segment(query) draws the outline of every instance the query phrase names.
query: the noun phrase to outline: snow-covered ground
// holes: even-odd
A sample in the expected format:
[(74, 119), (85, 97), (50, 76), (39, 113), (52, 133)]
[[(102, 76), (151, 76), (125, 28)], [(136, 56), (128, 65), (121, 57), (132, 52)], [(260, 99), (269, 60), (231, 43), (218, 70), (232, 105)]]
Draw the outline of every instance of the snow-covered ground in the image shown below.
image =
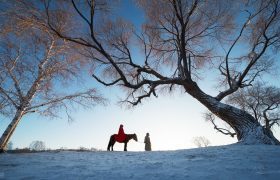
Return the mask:
[(69, 152), (65, 151), (56, 153), (52, 152), (17, 154), (0, 154), (0, 179), (90, 179), (99, 180), (106, 179), (110, 180), (115, 179), (141, 179), (145, 180), (156, 179), (162, 180), (167, 179), (188, 179), (227, 180), (253, 179), (256, 180), (261, 179), (280, 180), (280, 147), (276, 146), (254, 145), (254, 146), (233, 144), (225, 146), (202, 148), (184, 150), (170, 151), (138, 152)]

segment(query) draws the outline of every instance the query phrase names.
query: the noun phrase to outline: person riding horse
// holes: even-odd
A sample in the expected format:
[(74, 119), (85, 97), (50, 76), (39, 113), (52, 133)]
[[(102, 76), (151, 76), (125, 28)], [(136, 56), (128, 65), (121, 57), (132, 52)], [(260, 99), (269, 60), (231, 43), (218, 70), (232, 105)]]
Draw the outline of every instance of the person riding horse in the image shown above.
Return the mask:
[(125, 134), (123, 129), (123, 125), (121, 124), (119, 128), (119, 130), (118, 134), (115, 134), (111, 135), (107, 148), (108, 151), (113, 151), (113, 147), (115, 143), (115, 142), (124, 143), (124, 151), (127, 151), (127, 143), (132, 139), (136, 141), (138, 141), (137, 136), (134, 132), (134, 134)]
[(122, 123), (119, 128), (118, 134), (115, 135), (115, 139), (116, 141), (121, 143), (125, 140), (126, 136), (126, 133), (125, 135)]

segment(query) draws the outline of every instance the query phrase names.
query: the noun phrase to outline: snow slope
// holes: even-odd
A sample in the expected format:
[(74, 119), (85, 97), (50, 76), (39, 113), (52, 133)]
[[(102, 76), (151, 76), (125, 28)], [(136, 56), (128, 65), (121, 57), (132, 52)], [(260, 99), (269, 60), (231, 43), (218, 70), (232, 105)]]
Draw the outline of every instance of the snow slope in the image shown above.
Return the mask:
[(202, 148), (184, 150), (170, 151), (140, 152), (59, 152), (56, 153), (52, 152), (17, 154), (0, 154), (0, 179), (92, 179), (96, 180), (109, 179), (157, 179), (161, 180), (170, 179), (189, 179), (226, 180), (255, 179), (253, 180), (263, 179), (280, 180), (280, 147), (276, 146), (262, 145), (241, 145), (235, 144), (225, 146)]

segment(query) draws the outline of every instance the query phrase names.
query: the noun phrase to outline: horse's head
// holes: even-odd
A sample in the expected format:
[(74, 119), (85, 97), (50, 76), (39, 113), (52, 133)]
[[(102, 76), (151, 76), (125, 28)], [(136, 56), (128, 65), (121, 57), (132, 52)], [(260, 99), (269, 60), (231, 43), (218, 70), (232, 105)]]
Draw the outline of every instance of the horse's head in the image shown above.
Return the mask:
[(138, 141), (136, 133), (135, 135), (134, 133), (132, 138), (136, 141)]

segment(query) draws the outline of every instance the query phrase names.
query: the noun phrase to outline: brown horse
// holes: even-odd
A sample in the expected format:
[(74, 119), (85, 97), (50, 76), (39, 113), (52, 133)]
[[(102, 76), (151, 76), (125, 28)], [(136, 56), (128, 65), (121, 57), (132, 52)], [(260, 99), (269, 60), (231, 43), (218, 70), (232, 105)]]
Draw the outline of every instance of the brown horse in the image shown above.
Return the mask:
[[(124, 143), (124, 151), (127, 151), (127, 143), (130, 141), (128, 140), (135, 139), (133, 140), (138, 141), (137, 136), (136, 134), (126, 134), (126, 137), (124, 141), (120, 143)], [(113, 151), (113, 147), (115, 143), (116, 142), (115, 137), (116, 134), (112, 134), (114, 135), (111, 135), (107, 149), (107, 151), (110, 151), (110, 147), (111, 147), (111, 151)]]

